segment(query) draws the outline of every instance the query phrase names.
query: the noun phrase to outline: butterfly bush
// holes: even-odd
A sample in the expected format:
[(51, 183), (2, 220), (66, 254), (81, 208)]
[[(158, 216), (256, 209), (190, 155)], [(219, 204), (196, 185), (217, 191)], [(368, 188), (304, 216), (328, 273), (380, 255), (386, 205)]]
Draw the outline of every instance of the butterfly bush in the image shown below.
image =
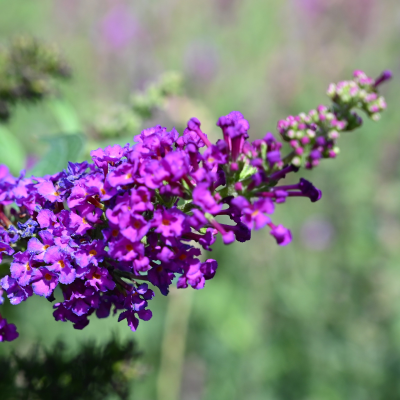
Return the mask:
[[(54, 290), (59, 287), (64, 298), (54, 304), (54, 318), (58, 321), (70, 321), (77, 330), (88, 325), (90, 315), (94, 313), (100, 319), (120, 311), (119, 321), (126, 320), (131, 330), (136, 331), (140, 319), (147, 321), (153, 316), (147, 305), (154, 295), (149, 283), (166, 296), (173, 282), (179, 287), (201, 289), (216, 273), (217, 261), (213, 259), (200, 260), (201, 248), (209, 252), (219, 233), (224, 244), (251, 240), (251, 231), (267, 227), (278, 245), (285, 246), (292, 241), (291, 230), (272, 220), (276, 205), (291, 201), (291, 197), (305, 197), (316, 203), (321, 197), (321, 191), (303, 177), (295, 184), (280, 183), (288, 174), (297, 172), (301, 166), (312, 170), (324, 158), (335, 158), (339, 151), (336, 143), (341, 133), (360, 127), (362, 120), (355, 110), (362, 110), (376, 121), (387, 105), (376, 89), (392, 75), (387, 71), (374, 81), (361, 71), (356, 71), (352, 80), (331, 84), (328, 91), (332, 106), (320, 106), (307, 113), (291, 116), (278, 122), (278, 132), (290, 150), (286, 157), (282, 155), (282, 143), (270, 132), (264, 138), (249, 142), (249, 123), (240, 112), (234, 111), (218, 119), (217, 126), (222, 130), (222, 138), (213, 145), (202, 130), (200, 120), (191, 118), (181, 136), (174, 128), (170, 131), (158, 125), (144, 130), (134, 138), (135, 145), (111, 146), (90, 152), (93, 162), (69, 163), (67, 169), (51, 176), (26, 178), (23, 171), (19, 177), (11, 176), (6, 166), (0, 166), (0, 256), (9, 273), (0, 280), (2, 291), (13, 305), (18, 304), (35, 294), (55, 302)], [(15, 339), (18, 335), (14, 326), (0, 317), (0, 341)], [(221, 223), (220, 216), (230, 217), (231, 224)]]

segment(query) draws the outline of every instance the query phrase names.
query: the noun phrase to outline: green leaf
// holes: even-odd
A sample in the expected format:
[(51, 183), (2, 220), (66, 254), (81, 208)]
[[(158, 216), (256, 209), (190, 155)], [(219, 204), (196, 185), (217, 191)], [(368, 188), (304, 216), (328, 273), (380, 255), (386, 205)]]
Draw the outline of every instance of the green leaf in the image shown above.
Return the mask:
[(240, 174), (239, 180), (241, 181), (254, 174), (257, 172), (257, 168), (256, 168), (252, 166), (247, 164), (247, 166), (246, 164)]
[(48, 104), (53, 115), (57, 121), (59, 125), (61, 131), (66, 134), (74, 134), (82, 129), (79, 117), (76, 111), (73, 106), (69, 103), (65, 101), (57, 99), (49, 102)]
[(0, 164), (6, 164), (14, 175), (19, 175), (20, 170), (24, 168), (26, 155), (23, 147), (16, 137), (6, 128), (0, 124)]
[(61, 171), (67, 167), (69, 161), (74, 162), (82, 161), (81, 157), (83, 153), (85, 145), (85, 137), (80, 134), (66, 134), (68, 135), (63, 135), (51, 137), (44, 139), (49, 143), (50, 147), (48, 151), (45, 155), (34, 167), (27, 175), (42, 176), (48, 174), (53, 174)]

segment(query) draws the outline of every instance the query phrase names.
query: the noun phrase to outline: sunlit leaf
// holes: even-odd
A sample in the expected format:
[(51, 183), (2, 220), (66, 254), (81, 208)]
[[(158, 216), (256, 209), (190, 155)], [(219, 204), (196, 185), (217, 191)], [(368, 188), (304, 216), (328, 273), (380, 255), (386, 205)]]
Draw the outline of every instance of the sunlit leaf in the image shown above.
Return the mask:
[(33, 169), (29, 171), (28, 175), (42, 176), (48, 174), (52, 174), (61, 171), (67, 167), (68, 161), (75, 162), (82, 161), (81, 159), (85, 145), (85, 138), (80, 134), (69, 134), (67, 135), (63, 135), (46, 138), (46, 140), (49, 144), (49, 150), (41, 160), (35, 165)]

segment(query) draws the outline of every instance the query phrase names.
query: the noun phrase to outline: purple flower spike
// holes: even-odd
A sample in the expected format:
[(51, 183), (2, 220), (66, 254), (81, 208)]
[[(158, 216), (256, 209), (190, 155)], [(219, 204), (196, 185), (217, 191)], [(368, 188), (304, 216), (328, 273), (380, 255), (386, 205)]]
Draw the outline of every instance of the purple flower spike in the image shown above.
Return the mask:
[[(149, 320), (153, 313), (146, 307), (154, 294), (142, 281), (151, 283), (167, 296), (174, 281), (179, 288), (203, 289), (206, 281), (213, 278), (218, 267), (215, 260), (200, 261), (201, 248), (210, 252), (219, 233), (224, 244), (251, 241), (251, 231), (268, 226), (278, 245), (285, 246), (291, 242), (291, 231), (283, 226), (273, 224), (270, 219), (276, 204), (291, 203), (295, 197), (308, 197), (312, 203), (321, 199), (321, 191), (306, 179), (301, 178), (298, 184), (290, 184), (291, 179), (281, 183), (288, 175), (298, 172), (301, 166), (311, 170), (325, 159), (334, 159), (339, 153), (338, 140), (340, 136), (359, 127), (363, 123), (358, 111), (365, 112), (368, 117), (377, 121), (387, 104), (378, 91), (381, 84), (392, 77), (388, 70), (375, 80), (358, 70), (352, 80), (331, 84), (326, 93), (333, 103), (328, 106), (321, 105), (308, 112), (288, 117), (278, 122), (278, 133), (291, 150), (283, 155), (284, 145), (269, 131), (262, 140), (248, 141), (250, 125), (240, 112), (234, 111), (220, 118), (217, 124), (222, 130), (221, 139), (212, 145), (197, 118), (190, 119), (181, 137), (174, 127), (171, 131), (159, 125), (146, 129), (134, 137), (135, 145), (115, 145), (90, 152), (94, 162), (70, 163), (65, 170), (48, 176), (27, 178), (23, 170), (18, 178), (11, 176), (7, 167), (0, 165), (0, 263), (10, 271), (0, 282), (0, 305), (6, 294), (12, 304), (21, 303), (34, 293), (53, 302), (55, 289), (59, 282), (65, 300), (55, 305), (54, 316), (56, 320), (71, 322), (75, 329), (82, 329), (89, 324), (88, 316), (95, 314), (100, 319), (119, 312), (119, 321), (126, 319), (131, 330), (136, 331), (140, 320)], [(14, 326), (2, 321), (0, 315), (0, 341), (15, 339), (17, 334)], [(223, 218), (230, 219), (231, 223), (221, 223)]]

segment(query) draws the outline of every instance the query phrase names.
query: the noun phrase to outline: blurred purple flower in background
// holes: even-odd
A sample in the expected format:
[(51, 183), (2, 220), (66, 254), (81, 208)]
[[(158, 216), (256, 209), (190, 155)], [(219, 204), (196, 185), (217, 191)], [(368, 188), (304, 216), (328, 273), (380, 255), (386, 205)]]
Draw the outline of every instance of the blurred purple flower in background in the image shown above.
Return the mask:
[(206, 83), (214, 79), (218, 72), (219, 68), (219, 60), (217, 48), (212, 43), (205, 41), (195, 41), (190, 44), (186, 50), (184, 57), (184, 63), (185, 73), (189, 78), (197, 83)]
[(30, 170), (31, 169), (36, 165), (38, 161), (38, 157), (34, 155), (30, 154), (28, 154), (27, 157), (25, 167), (26, 170)]
[(301, 229), (301, 233), (300, 237), (306, 247), (312, 250), (321, 251), (326, 249), (330, 247), (334, 238), (334, 229), (330, 221), (321, 217), (314, 216), (308, 219), (303, 225)]
[(332, 15), (343, 15), (345, 23), (351, 31), (359, 37), (364, 39), (368, 32), (374, 11), (374, 6), (378, 3), (374, 0), (354, 0), (350, 1), (344, 0), (336, 0), (332, 1), (322, 0), (295, 0), (299, 9), (306, 15), (312, 19), (326, 17), (322, 22), (328, 30), (335, 29), (335, 25), (331, 23), (332, 19)]
[(104, 42), (112, 49), (119, 50), (129, 44), (133, 38), (133, 37), (137, 35), (139, 31), (139, 25), (137, 19), (132, 14), (129, 7), (124, 3), (118, 3), (117, 5), (110, 9), (100, 23), (101, 36)]
[(307, 15), (313, 18), (317, 17), (324, 12), (324, 11), (326, 7), (326, 1), (316, 0), (295, 0), (298, 4)]
[(213, 2), (215, 4), (216, 10), (217, 10), (216, 15), (220, 21), (224, 21), (223, 22), (232, 24), (234, 22), (235, 18), (236, 10), (239, 2), (236, 0), (217, 0)]

